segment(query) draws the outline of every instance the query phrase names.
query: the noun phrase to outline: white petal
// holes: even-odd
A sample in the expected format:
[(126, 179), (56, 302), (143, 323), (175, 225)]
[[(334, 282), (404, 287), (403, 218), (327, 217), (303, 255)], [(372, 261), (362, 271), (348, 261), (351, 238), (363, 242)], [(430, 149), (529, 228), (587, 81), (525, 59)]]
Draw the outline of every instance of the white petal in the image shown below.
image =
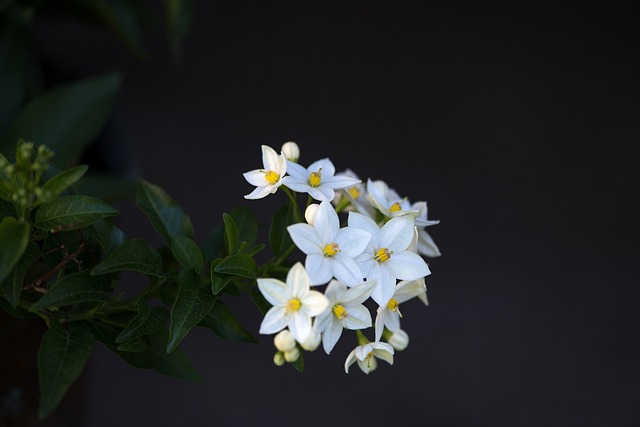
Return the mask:
[(272, 334), (278, 332), (286, 327), (289, 322), (289, 318), (284, 307), (272, 307), (265, 315), (260, 327), (259, 334)]
[(412, 216), (408, 215), (404, 215), (393, 218), (386, 223), (381, 229), (380, 234), (380, 245), (395, 251), (405, 251), (414, 237), (414, 220)]
[(367, 344), (359, 346), (355, 349), (355, 355), (358, 360), (365, 360), (365, 359), (372, 350), (373, 349), (371, 345), (371, 343), (367, 343)]
[(251, 200), (259, 199), (263, 198), (270, 194), (274, 192), (273, 190), (275, 187), (269, 185), (269, 186), (260, 187), (256, 187), (252, 192), (244, 196), (245, 199), (253, 199)]
[(247, 182), (255, 186), (265, 186), (270, 183), (267, 181), (265, 173), (258, 169), (254, 169), (254, 170), (243, 173), (243, 175)]
[(325, 311), (316, 317), (314, 323), (314, 327), (318, 332), (323, 333), (327, 328), (331, 326), (331, 323), (334, 317), (333, 312), (328, 307)]
[(400, 326), (400, 317), (397, 311), (393, 311), (386, 309), (383, 314), (383, 320), (386, 328), (393, 332), (396, 332), (401, 329)]
[(386, 343), (378, 342), (380, 343), (374, 343), (380, 345), (384, 344), (389, 348), (387, 349), (386, 347), (382, 348), (375, 348), (374, 346), (373, 352), (374, 356), (389, 363), (391, 365), (393, 365), (394, 361), (393, 354), (393, 347), (392, 347)]
[(305, 312), (309, 316), (313, 317), (318, 315), (325, 311), (329, 306), (329, 301), (323, 293), (314, 290), (310, 290), (307, 294), (301, 301), (301, 310)]
[(375, 342), (379, 342), (382, 336), (382, 334), (384, 330), (384, 313), (386, 310), (386, 306), (380, 306), (377, 311), (377, 313), (375, 321)]
[(309, 187), (307, 190), (310, 196), (316, 200), (322, 201), (325, 200), (332, 201), (335, 197), (335, 191), (332, 189), (321, 185), (318, 187)]
[(336, 175), (336, 176), (325, 178), (323, 177), (322, 185), (326, 186), (335, 190), (338, 189), (348, 188), (361, 182), (360, 180), (345, 176), (341, 175)]
[(299, 180), (290, 176), (286, 176), (282, 179), (282, 183), (287, 187), (293, 191), (300, 193), (304, 193), (308, 192), (310, 187), (305, 179), (305, 181)]
[(318, 209), (314, 217), (313, 227), (323, 244), (328, 244), (333, 243), (337, 233), (340, 228), (340, 224), (338, 215), (329, 200), (323, 200), (320, 204)]
[(366, 230), (359, 228), (354, 228), (349, 226), (339, 230), (335, 236), (335, 242), (340, 246), (341, 252), (350, 257), (353, 258), (361, 254), (367, 247), (371, 240), (371, 234)]
[(404, 251), (402, 252), (392, 254), (390, 259), (384, 263), (386, 266), (395, 277), (401, 280), (414, 280), (429, 275), (431, 273), (426, 263), (422, 257), (412, 252)]
[(305, 265), (311, 286), (315, 286), (324, 284), (330, 281), (333, 276), (331, 263), (331, 259), (319, 254), (311, 254), (313, 255), (308, 255), (305, 261)]
[(345, 320), (346, 328), (351, 330), (362, 329), (368, 328), (372, 326), (372, 318), (370, 313), (368, 309), (363, 305), (359, 305), (355, 306), (350, 306), (347, 310), (348, 315)]
[(393, 297), (398, 303), (402, 303), (422, 294), (427, 292), (424, 277), (414, 280), (404, 280), (397, 284), (395, 293)]
[(338, 341), (342, 333), (343, 329), (342, 325), (339, 321), (335, 321), (335, 316), (333, 320), (330, 325), (324, 332), (322, 336), (323, 348), (328, 355)]
[(297, 223), (286, 227), (292, 240), (300, 250), (306, 254), (321, 254), (323, 249), (322, 241), (320, 239), (314, 227), (308, 224), (302, 223)]
[(345, 372), (348, 373), (351, 365), (356, 362), (357, 358), (356, 360), (355, 354), (356, 350), (355, 349), (350, 352), (345, 361)]
[(291, 297), (291, 294), (289, 289), (285, 283), (277, 279), (269, 278), (258, 278), (257, 280), (258, 288), (269, 303), (274, 306), (282, 306), (286, 304)]
[(289, 329), (293, 335), (297, 342), (301, 343), (305, 341), (311, 333), (312, 325), (310, 317), (302, 310), (298, 310), (290, 316), (288, 325)]
[(349, 212), (348, 217), (348, 226), (351, 228), (355, 228), (362, 229), (368, 231), (371, 236), (370, 244), (375, 246), (379, 246), (379, 239), (380, 229), (376, 223), (372, 219), (365, 215), (360, 213), (353, 212)]
[(375, 279), (374, 281), (368, 281), (362, 282), (353, 286), (345, 292), (343, 297), (339, 301), (346, 305), (355, 305), (363, 303), (367, 299), (369, 298), (372, 292), (376, 285)]
[(417, 249), (419, 253), (425, 256), (430, 257), (438, 257), (442, 255), (438, 247), (430, 235), (424, 230), (419, 230), (419, 237)]
[(297, 181), (304, 182), (308, 183), (309, 176), (309, 172), (302, 166), (300, 164), (289, 161), (287, 161), (287, 171), (290, 177), (295, 179)]
[(275, 170), (279, 169), (279, 161), (280, 157), (273, 148), (266, 145), (262, 145), (262, 159), (265, 169), (270, 170)]
[(310, 173), (312, 172), (316, 172), (322, 168), (322, 174), (324, 178), (325, 174), (328, 177), (334, 176), (335, 172), (335, 168), (332, 162), (328, 158), (324, 158), (314, 162), (307, 167), (307, 171)]
[(372, 293), (371, 298), (377, 303), (381, 306), (385, 306), (393, 295), (395, 291), (396, 280), (394, 276), (390, 274), (387, 268), (379, 268), (379, 275), (377, 279), (377, 284)]
[(359, 267), (353, 259), (348, 257), (338, 254), (332, 258), (327, 258), (331, 267), (331, 270), (336, 279), (348, 286), (356, 285), (363, 281), (363, 276)]
[(297, 262), (292, 266), (287, 275), (286, 284), (290, 291), (292, 297), (303, 298), (309, 290), (309, 281), (307, 273), (301, 262)]
[(347, 287), (343, 284), (336, 280), (331, 280), (325, 290), (325, 296), (327, 297), (331, 304), (344, 301), (344, 297), (346, 290), (347, 292)]

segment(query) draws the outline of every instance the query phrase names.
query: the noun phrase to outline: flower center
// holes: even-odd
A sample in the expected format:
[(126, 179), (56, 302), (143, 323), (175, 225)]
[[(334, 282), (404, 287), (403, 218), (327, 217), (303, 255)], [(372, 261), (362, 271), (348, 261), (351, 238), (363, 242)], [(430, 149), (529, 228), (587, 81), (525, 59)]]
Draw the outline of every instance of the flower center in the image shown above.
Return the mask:
[(393, 298), (392, 298), (388, 301), (387, 306), (391, 311), (396, 311), (397, 308), (399, 304), (398, 301)]
[(380, 248), (376, 253), (374, 257), (375, 260), (379, 262), (385, 262), (390, 259), (392, 252), (387, 248)]
[(403, 210), (398, 202), (396, 202), (392, 204), (389, 209), (390, 212), (397, 212)]
[(336, 243), (330, 243), (325, 246), (324, 251), (324, 256), (331, 257), (337, 254), (340, 250), (339, 245)]
[(273, 185), (277, 183), (280, 177), (279, 174), (272, 170), (263, 170), (265, 171), (261, 171), (265, 174), (265, 179), (267, 180), (269, 184)]
[(321, 171), (321, 167), (318, 171), (314, 172), (311, 173), (309, 179), (309, 185), (312, 187), (317, 187), (320, 185), (321, 181), (321, 175), (322, 177)]
[(289, 300), (286, 305), (286, 311), (290, 313), (295, 312), (299, 310), (301, 306), (301, 303), (299, 299), (295, 298), (290, 300)]
[(353, 199), (357, 199), (359, 197), (360, 193), (359, 189), (355, 186), (352, 187), (347, 190)]
[(335, 304), (332, 310), (334, 314), (338, 319), (343, 320), (349, 315), (343, 306), (339, 304)]

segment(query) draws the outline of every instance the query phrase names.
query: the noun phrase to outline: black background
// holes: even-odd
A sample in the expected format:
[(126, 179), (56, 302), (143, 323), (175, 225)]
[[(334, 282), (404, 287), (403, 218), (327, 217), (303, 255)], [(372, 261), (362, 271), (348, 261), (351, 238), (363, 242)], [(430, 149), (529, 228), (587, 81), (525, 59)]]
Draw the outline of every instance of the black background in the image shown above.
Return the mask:
[[(241, 173), (261, 166), (260, 144), (276, 147), (291, 139), (301, 146), (303, 165), (328, 156), (340, 171), (349, 168), (365, 178), (382, 179), (413, 201), (428, 201), (430, 218), (442, 221), (429, 229), (444, 255), (429, 261), (432, 273), (427, 280), (429, 307), (410, 302), (403, 309), (403, 327), (412, 338), (408, 349), (367, 377), (355, 367), (345, 375), (343, 361), (355, 343), (346, 334), (329, 357), (320, 350), (306, 355), (305, 373), (273, 365), (271, 339), (261, 336), (259, 345), (225, 342), (208, 331), (192, 331), (182, 346), (204, 379), (196, 385), (131, 367), (97, 344), (87, 371), (86, 426), (306, 425), (561, 426), (640, 426), (638, 343), (638, 156), (638, 21), (631, 2), (538, 3), (380, 2), (200, 2), (196, 2), (194, 21), (179, 64), (172, 63), (162, 31), (145, 34), (150, 60), (138, 60), (102, 31), (63, 21), (39, 22), (39, 42), (46, 57), (60, 69), (86, 76), (119, 69), (124, 77), (114, 117), (135, 173), (163, 187), (190, 215), (200, 243), (228, 210), (246, 204), (267, 220), (284, 198), (282, 193), (255, 202), (242, 198), (252, 190)], [(149, 224), (133, 207), (124, 205), (121, 225), (128, 235), (155, 239)], [(245, 298), (228, 301), (239, 319), (257, 335), (261, 316)]]

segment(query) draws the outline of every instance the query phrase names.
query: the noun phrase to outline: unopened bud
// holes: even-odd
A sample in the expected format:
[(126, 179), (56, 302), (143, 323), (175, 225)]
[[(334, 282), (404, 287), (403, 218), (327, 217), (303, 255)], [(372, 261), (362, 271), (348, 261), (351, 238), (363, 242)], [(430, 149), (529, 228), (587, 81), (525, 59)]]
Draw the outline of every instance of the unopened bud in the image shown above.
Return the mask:
[(297, 361), (300, 356), (300, 352), (298, 348), (299, 347), (294, 347), (294, 348), (288, 351), (284, 352), (284, 357), (286, 361), (287, 362), (292, 363), (296, 361)]
[(409, 338), (408, 334), (404, 331), (400, 329), (399, 331), (393, 332), (390, 336), (387, 341), (395, 350), (401, 351), (406, 349), (409, 343)]
[(295, 142), (291, 141), (287, 142), (285, 142), (282, 146), (282, 150), (284, 153), (287, 159), (293, 162), (297, 162), (300, 156), (300, 151), (298, 146)]
[(275, 365), (280, 366), (284, 365), (286, 361), (285, 362), (285, 357), (283, 352), (279, 351), (274, 354), (273, 361)]
[(305, 213), (305, 220), (306, 220), (308, 224), (313, 225), (313, 224), (317, 210), (318, 210), (319, 206), (318, 204), (311, 204), (306, 208)]
[(309, 337), (305, 341), (300, 344), (303, 349), (307, 351), (315, 351), (320, 344), (321, 340), (321, 334), (313, 327)]
[(294, 337), (292, 333), (288, 329), (284, 329), (277, 334), (274, 338), (274, 344), (277, 349), (282, 352), (286, 352), (291, 350), (296, 347), (296, 342)]

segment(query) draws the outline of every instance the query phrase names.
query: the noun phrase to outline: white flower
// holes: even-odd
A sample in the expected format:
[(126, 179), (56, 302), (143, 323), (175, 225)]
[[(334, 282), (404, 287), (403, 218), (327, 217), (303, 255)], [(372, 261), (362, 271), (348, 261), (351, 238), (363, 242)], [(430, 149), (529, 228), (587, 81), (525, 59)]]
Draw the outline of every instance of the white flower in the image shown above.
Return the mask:
[(373, 342), (358, 346), (349, 354), (345, 362), (345, 372), (349, 373), (349, 368), (353, 363), (357, 362), (361, 370), (366, 374), (370, 373), (377, 368), (377, 363), (376, 358), (382, 359), (392, 365), (394, 350), (392, 346), (386, 343), (380, 342)]
[(405, 302), (417, 296), (426, 295), (426, 287), (424, 277), (414, 280), (406, 280), (402, 281), (398, 284), (392, 297), (388, 300), (387, 304), (378, 306), (375, 324), (375, 340), (379, 341), (383, 333), (385, 327), (392, 332), (397, 332), (401, 330), (400, 325), (400, 319), (402, 315), (400, 311), (400, 304)]
[(289, 142), (285, 142), (282, 146), (282, 151), (285, 155), (287, 159), (293, 162), (297, 162), (300, 156), (300, 151), (298, 146), (295, 142), (291, 141), (287, 141)]
[(299, 223), (288, 226), (288, 231), (293, 241), (301, 251), (307, 254), (305, 266), (312, 285), (326, 284), (333, 277), (349, 286), (354, 285), (363, 281), (363, 275), (353, 258), (364, 252), (371, 237), (368, 231), (359, 228), (345, 227), (340, 229), (340, 221), (329, 200), (322, 201), (313, 216), (313, 224)]
[(318, 316), (315, 321), (317, 329), (322, 332), (322, 341), (325, 352), (329, 354), (341, 336), (343, 329), (348, 329), (353, 330), (364, 329), (372, 326), (372, 320), (370, 312), (362, 303), (368, 299), (375, 286), (375, 282), (364, 282), (348, 289), (345, 285), (335, 280), (332, 280), (325, 291), (325, 295), (329, 301), (329, 309)]
[(310, 289), (309, 278), (302, 264), (298, 262), (292, 266), (287, 275), (286, 282), (271, 278), (257, 278), (258, 287), (265, 298), (273, 306), (266, 314), (261, 324), (259, 332), (263, 334), (272, 334), (280, 331), (287, 326), (298, 343), (304, 342), (312, 332), (312, 318), (323, 312), (330, 305), (327, 299), (322, 293)]
[(441, 256), (441, 252), (436, 244), (425, 228), (426, 227), (439, 224), (440, 220), (431, 220), (427, 219), (428, 210), (427, 207), (427, 203), (423, 201), (424, 202), (417, 202), (412, 205), (412, 208), (417, 209), (419, 213), (416, 219), (416, 225), (418, 228), (419, 239), (417, 245), (417, 252), (422, 255), (429, 257), (436, 257)]
[(288, 161), (288, 176), (283, 178), (283, 183), (291, 190), (302, 193), (309, 193), (310, 196), (319, 201), (326, 200), (332, 201), (335, 196), (335, 190), (345, 188), (353, 185), (360, 181), (351, 177), (341, 174), (335, 174), (335, 168), (332, 162), (327, 158), (313, 162), (307, 169), (297, 163)]
[(380, 228), (373, 220), (362, 214), (350, 211), (348, 219), (349, 227), (360, 228), (368, 231), (372, 235), (371, 240), (364, 252), (355, 259), (367, 281), (376, 279), (377, 283), (371, 297), (380, 305), (386, 305), (394, 293), (396, 285), (396, 279), (405, 280), (415, 280), (430, 274), (430, 270), (422, 257), (411, 250), (411, 244), (414, 238), (415, 232), (414, 218), (410, 214), (392, 218)]
[(282, 185), (284, 176), (287, 170), (287, 161), (284, 153), (277, 154), (271, 147), (262, 144), (262, 153), (263, 169), (255, 169), (244, 173), (243, 175), (248, 182), (256, 187), (250, 194), (243, 196), (247, 199), (259, 199), (276, 192), (279, 186)]
[(392, 218), (404, 215), (412, 215), (414, 218), (418, 216), (419, 212), (417, 209), (413, 209), (408, 199), (399, 197), (395, 191), (389, 188), (385, 182), (380, 180), (374, 181), (369, 179), (367, 183), (367, 195), (372, 205), (378, 209), (385, 217)]

